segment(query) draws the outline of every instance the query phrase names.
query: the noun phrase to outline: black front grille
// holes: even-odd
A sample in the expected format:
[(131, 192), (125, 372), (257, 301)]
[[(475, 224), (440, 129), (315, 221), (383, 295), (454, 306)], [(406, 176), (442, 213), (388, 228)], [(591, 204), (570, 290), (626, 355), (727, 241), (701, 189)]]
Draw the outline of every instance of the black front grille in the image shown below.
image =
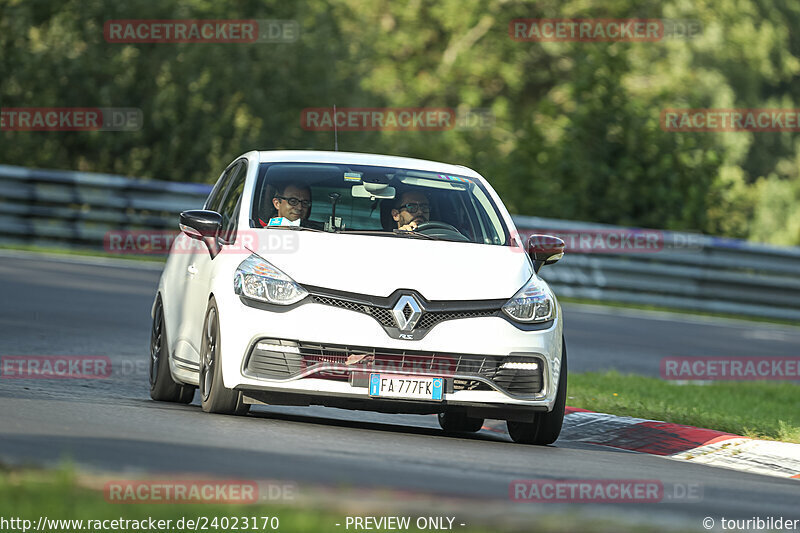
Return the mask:
[[(373, 317), (384, 327), (397, 327), (391, 309), (368, 304), (364, 304), (344, 299), (325, 296), (313, 295), (314, 302), (346, 309), (367, 314)], [(424, 313), (417, 325), (416, 329), (430, 329), (440, 322), (457, 319), (494, 316), (499, 312), (494, 309), (475, 311), (429, 311)], [(402, 311), (407, 320), (412, 312), (408, 304)]]
[[(455, 375), (479, 376), (492, 381), (498, 386), (512, 394), (527, 395), (541, 392), (543, 385), (543, 369), (540, 360), (528, 357), (441, 353), (312, 343), (270, 340), (263, 340), (256, 343), (248, 356), (245, 368), (248, 374), (269, 379), (289, 378), (320, 366), (320, 371), (313, 373), (313, 377), (336, 380), (347, 380), (352, 373), (363, 375), (373, 372), (442, 376), (452, 380), (454, 390), (488, 390), (488, 385), (479, 381), (451, 377)], [(540, 361), (537, 370), (501, 369), (505, 361)], [(278, 343), (287, 346), (284, 353)]]
[(292, 376), (300, 373), (304, 368), (302, 357), (298, 354), (288, 352), (276, 351), (281, 349), (281, 345), (275, 345), (266, 343), (269, 349), (259, 349), (261, 342), (257, 342), (253, 347), (248, 358), (248, 362), (246, 367), (249, 372), (257, 376), (272, 379), (278, 379)]
[(299, 343), (301, 357), (309, 367), (319, 363), (333, 363), (349, 370), (371, 372), (377, 371), (418, 373), (436, 375), (449, 375), (459, 373), (465, 373), (494, 375), (504, 358), (500, 356), (488, 356), (464, 354), (456, 355), (430, 352), (335, 345), (327, 345), (312, 343)]
[(484, 317), (493, 316), (498, 313), (494, 310), (486, 310), (484, 311), (473, 311), (451, 312), (429, 312), (424, 314), (416, 326), (422, 329), (428, 329), (443, 321), (466, 318)]
[(368, 310), (367, 312), (381, 324), (386, 327), (394, 327), (395, 323), (393, 315), (391, 310), (383, 308), (372, 306), (365, 306)]
[(540, 365), (539, 370), (533, 371), (514, 369), (500, 369), (493, 378), (493, 381), (499, 386), (511, 393), (520, 395), (529, 394), (541, 391), (542, 385), (542, 374)]
[(394, 327), (396, 326), (390, 309), (387, 309), (371, 305), (359, 303), (344, 299), (314, 295), (313, 300), (317, 303), (333, 306), (363, 313), (370, 315), (385, 327)]

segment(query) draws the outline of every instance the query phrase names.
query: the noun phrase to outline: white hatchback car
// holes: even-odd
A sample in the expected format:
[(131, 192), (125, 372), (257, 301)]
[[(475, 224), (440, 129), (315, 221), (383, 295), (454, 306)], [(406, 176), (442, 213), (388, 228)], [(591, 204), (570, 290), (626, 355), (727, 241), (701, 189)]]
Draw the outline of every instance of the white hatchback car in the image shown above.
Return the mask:
[(498, 195), (481, 175), (466, 167), (392, 156), (320, 151), (252, 151), (236, 159), (222, 174), (202, 209), (181, 213), (181, 234), (176, 238), (161, 277), (152, 310), (151, 361), (151, 397), (156, 400), (189, 403), (199, 387), (203, 411), (244, 415), (252, 404), (318, 405), (393, 413), (438, 414), (442, 429), (452, 432), (479, 431), (485, 418), (505, 420), (514, 442), (542, 444), (554, 443), (560, 433), (565, 407), (567, 368), (560, 307), (554, 294), (537, 272), (544, 265), (556, 262), (564, 253), (564, 242), (554, 237), (534, 236), (524, 244)]

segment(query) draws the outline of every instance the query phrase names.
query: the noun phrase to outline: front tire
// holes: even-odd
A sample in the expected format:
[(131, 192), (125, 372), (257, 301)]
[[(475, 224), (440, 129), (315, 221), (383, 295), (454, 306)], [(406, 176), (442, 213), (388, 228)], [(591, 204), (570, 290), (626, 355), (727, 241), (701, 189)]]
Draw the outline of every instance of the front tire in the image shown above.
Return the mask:
[(220, 342), (219, 316), (216, 302), (213, 296), (209, 302), (203, 327), (203, 338), (201, 348), (201, 363), (199, 381), (199, 387), (201, 395), (201, 403), (203, 411), (211, 413), (245, 415), (249, 410), (249, 404), (244, 404), (241, 392), (224, 387), (222, 376)]
[(555, 404), (551, 412), (540, 412), (535, 414), (533, 422), (523, 422), (507, 421), (508, 433), (514, 442), (522, 444), (549, 445), (556, 441), (560, 434), (565, 412), (567, 389), (567, 355), (565, 342), (562, 336), (562, 353), (561, 368)]
[(192, 386), (179, 384), (174, 381), (170, 373), (168, 357), (168, 347), (162, 301), (159, 294), (155, 307), (151, 331), (149, 376), (150, 380), (150, 395), (153, 400), (189, 404), (193, 400), (195, 388)]
[(484, 418), (476, 418), (467, 416), (466, 413), (457, 411), (445, 411), (447, 412), (438, 414), (438, 420), (441, 427), (445, 432), (452, 433), (471, 433), (478, 432), (483, 426), (484, 422)]

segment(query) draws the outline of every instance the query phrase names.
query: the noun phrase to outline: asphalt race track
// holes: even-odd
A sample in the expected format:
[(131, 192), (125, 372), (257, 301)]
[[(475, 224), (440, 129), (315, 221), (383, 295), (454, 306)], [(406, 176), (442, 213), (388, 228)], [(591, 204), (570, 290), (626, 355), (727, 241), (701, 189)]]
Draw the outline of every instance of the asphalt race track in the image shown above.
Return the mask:
[[(759, 476), (561, 440), (551, 447), (516, 446), (505, 436), (484, 431), (471, 437), (443, 437), (434, 417), (387, 415), (320, 408), (257, 407), (247, 418), (203, 414), (197, 398), (189, 407), (154, 402), (149, 399), (147, 365), (151, 306), (160, 271), (149, 264), (121, 264), (3, 252), (0, 257), (0, 355), (106, 355), (112, 359), (113, 377), (96, 380), (30, 380), (0, 379), (0, 463), (56, 465), (68, 457), (83, 467), (120, 473), (141, 472), (164, 474), (193, 473), (242, 478), (294, 480), (301, 492), (304, 486), (382, 487), (508, 504), (521, 513), (538, 512), (543, 506), (509, 502), (509, 482), (518, 479), (656, 479), (667, 485), (701, 485), (702, 501), (692, 503), (624, 504), (591, 504), (592, 509), (626, 517), (684, 523), (693, 531), (703, 531), (702, 517), (769, 517), (800, 518), (800, 481)], [(657, 376), (661, 356), (757, 355), (786, 356), (800, 354), (800, 329), (712, 319), (677, 319), (671, 315), (564, 305), (571, 372), (614, 368)], [(567, 503), (547, 508), (558, 513)]]

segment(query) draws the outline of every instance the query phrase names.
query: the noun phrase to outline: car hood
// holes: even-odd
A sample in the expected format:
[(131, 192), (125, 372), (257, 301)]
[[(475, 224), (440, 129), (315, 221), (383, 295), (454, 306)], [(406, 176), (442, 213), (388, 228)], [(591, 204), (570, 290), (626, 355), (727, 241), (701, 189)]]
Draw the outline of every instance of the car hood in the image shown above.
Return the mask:
[(301, 284), (377, 296), (388, 296), (398, 289), (413, 289), (429, 300), (465, 300), (510, 298), (526, 283), (533, 273), (528, 257), (518, 248), (503, 246), (429, 240), (421, 238), (365, 235), (353, 235), (264, 229), (259, 232), (260, 236), (250, 249)]

